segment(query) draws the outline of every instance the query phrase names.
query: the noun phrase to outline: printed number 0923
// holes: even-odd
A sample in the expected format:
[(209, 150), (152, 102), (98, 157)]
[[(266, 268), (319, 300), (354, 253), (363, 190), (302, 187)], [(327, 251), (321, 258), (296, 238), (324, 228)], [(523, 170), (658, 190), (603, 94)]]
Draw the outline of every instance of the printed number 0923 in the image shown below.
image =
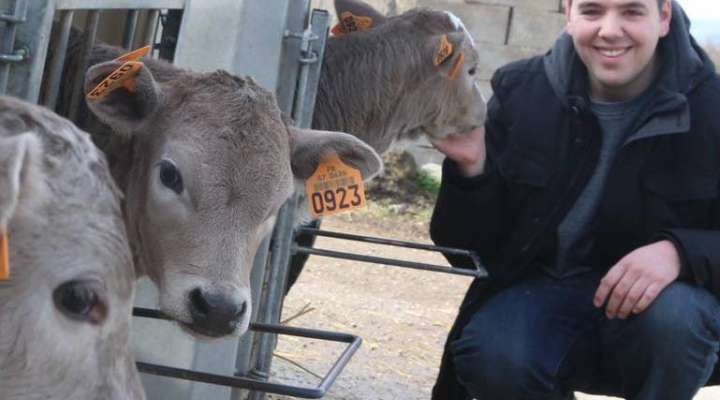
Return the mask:
[(325, 212), (331, 212), (340, 209), (347, 209), (353, 206), (355, 207), (361, 205), (361, 199), (358, 192), (358, 185), (349, 185), (347, 189), (342, 187), (334, 189), (335, 190), (330, 189), (320, 192), (314, 192), (311, 197), (311, 202), (314, 212), (318, 214)]

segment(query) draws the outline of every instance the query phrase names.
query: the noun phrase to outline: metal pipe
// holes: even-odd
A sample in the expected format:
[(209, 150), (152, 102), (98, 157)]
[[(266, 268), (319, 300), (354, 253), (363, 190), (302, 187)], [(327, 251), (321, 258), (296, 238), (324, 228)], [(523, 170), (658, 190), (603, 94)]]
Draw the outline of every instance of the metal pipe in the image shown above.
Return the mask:
[(0, 15), (5, 23), (4, 33), (0, 39), (0, 93), (5, 93), (7, 90), (11, 62), (18, 62), (23, 60), (27, 54), (16, 51), (15, 46), (15, 40), (17, 28), (17, 24), (25, 22), (27, 10), (27, 4), (26, 0), (15, 0), (14, 4), (7, 14)]
[(188, 0), (154, 0), (150, 1), (146, 0), (54, 0), (55, 6), (57, 10), (77, 10), (100, 9), (110, 10), (111, 9), (183, 9)]
[(148, 18), (146, 22), (145, 29), (145, 36), (142, 45), (154, 45), (159, 18), (160, 10), (150, 10), (148, 14)]
[(67, 11), (61, 11), (61, 24), (57, 39), (54, 43), (57, 49), (54, 53), (51, 62), (50, 70), (48, 80), (48, 89), (45, 94), (42, 104), (46, 106), (51, 110), (55, 110), (59, 91), (68, 44), (74, 12), (65, 10)]
[[(288, 264), (290, 256), (293, 236), (294, 215), (298, 200), (298, 196), (292, 196), (283, 206), (279, 212), (270, 247), (271, 253), (269, 264), (269, 277), (263, 301), (263, 307), (258, 314), (261, 322), (273, 324), (279, 322), (282, 306), (283, 296), (286, 284)], [(269, 373), (272, 361), (273, 352), (277, 339), (275, 335), (265, 333), (259, 336), (254, 366), (254, 370), (264, 373)], [(247, 400), (263, 400), (264, 392), (251, 391)]]
[[(323, 378), (318, 386), (314, 388), (295, 386), (244, 377), (220, 375), (166, 366), (140, 362), (136, 363), (140, 372), (156, 375), (238, 388), (249, 389), (262, 393), (268, 392), (304, 398), (323, 398), (362, 343), (362, 339), (355, 335), (274, 324), (250, 323), (250, 330), (255, 332), (276, 335), (280, 334), (319, 340), (347, 343), (348, 345)], [(135, 307), (133, 311), (133, 316), (166, 320), (173, 320), (159, 310)]]
[(99, 25), (100, 11), (90, 11), (86, 22), (85, 31), (85, 36), (79, 63), (73, 78), (73, 84), (71, 97), (68, 114), (69, 120), (77, 121), (78, 111), (81, 99), (84, 95), (84, 87), (85, 73), (88, 68), (88, 62), (92, 48), (95, 42), (97, 30)]
[(122, 46), (126, 49), (131, 49), (133, 46), (136, 30), (138, 22), (139, 12), (138, 10), (129, 10), (125, 22), (125, 26), (123, 35)]
[(298, 232), (314, 234), (314, 235), (363, 242), (384, 245), (402, 247), (423, 250), (440, 252), (445, 254), (463, 256), (471, 258), (476, 258), (477, 256), (474, 252), (466, 250), (425, 244), (388, 239), (350, 234), (340, 232), (326, 231), (313, 228), (301, 227), (297, 229)]
[(488, 276), (487, 272), (484, 268), (472, 269), (467, 269), (404, 261), (379, 257), (360, 255), (350, 253), (321, 249), (298, 246), (293, 248), (299, 253), (315, 255), (326, 257), (345, 259), (364, 262), (388, 265), (421, 270), (467, 276), (478, 278), (484, 278)]

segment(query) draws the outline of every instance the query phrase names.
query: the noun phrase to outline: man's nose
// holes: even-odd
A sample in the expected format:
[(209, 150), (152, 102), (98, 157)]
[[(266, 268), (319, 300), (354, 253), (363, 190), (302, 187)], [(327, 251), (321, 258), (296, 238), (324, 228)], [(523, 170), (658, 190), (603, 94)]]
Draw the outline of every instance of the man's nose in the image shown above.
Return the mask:
[(614, 39), (623, 36), (623, 25), (621, 19), (617, 15), (610, 14), (602, 18), (598, 35), (603, 38), (608, 39)]

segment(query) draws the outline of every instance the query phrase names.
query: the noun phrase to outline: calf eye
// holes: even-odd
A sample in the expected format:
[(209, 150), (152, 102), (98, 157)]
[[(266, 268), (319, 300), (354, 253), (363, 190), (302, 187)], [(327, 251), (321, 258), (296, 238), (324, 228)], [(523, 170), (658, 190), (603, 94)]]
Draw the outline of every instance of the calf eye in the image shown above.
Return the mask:
[(180, 172), (174, 164), (170, 161), (166, 160), (162, 160), (160, 163), (160, 179), (163, 185), (172, 190), (178, 194), (181, 194), (183, 190), (183, 181)]
[(474, 67), (468, 70), (469, 75), (473, 76), (474, 74), (475, 76), (476, 71), (476, 67)]
[(54, 290), (53, 297), (55, 307), (63, 313), (67, 317), (73, 320), (98, 324), (102, 323), (105, 319), (107, 315), (107, 306), (100, 299), (97, 292), (97, 286), (95, 283), (86, 281), (71, 281), (63, 284)]

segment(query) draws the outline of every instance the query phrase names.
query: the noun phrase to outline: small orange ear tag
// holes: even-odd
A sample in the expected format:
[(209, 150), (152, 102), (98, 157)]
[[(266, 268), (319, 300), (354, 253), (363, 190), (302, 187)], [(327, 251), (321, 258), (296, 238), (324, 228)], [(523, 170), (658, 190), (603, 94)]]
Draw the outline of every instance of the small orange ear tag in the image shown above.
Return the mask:
[(453, 51), (453, 45), (448, 40), (447, 35), (443, 35), (440, 45), (434, 59), (434, 64), (436, 67), (440, 65), (445, 61), (452, 55)]
[(117, 88), (122, 87), (133, 93), (136, 91), (136, 81), (134, 79), (143, 67), (144, 63), (137, 61), (127, 61), (120, 67), (115, 70), (92, 90), (86, 96), (89, 101), (93, 101), (102, 99), (109, 93)]
[(461, 70), (464, 63), (464, 57), (465, 59), (464, 53), (460, 53), (452, 68), (448, 74), (448, 75), (451, 80), (456, 78)]
[(338, 36), (357, 31), (363, 31), (371, 29), (374, 23), (372, 18), (369, 17), (357, 16), (348, 11), (341, 13), (339, 22), (333, 27), (331, 31), (333, 35)]
[(9, 280), (10, 276), (9, 251), (9, 246), (7, 233), (3, 232), (0, 232), (0, 281)]
[(364, 207), (366, 203), (362, 175), (360, 171), (343, 163), (336, 154), (323, 160), (310, 178), (306, 181), (306, 189), (311, 215), (316, 218), (346, 212)]
[(114, 61), (120, 62), (133, 61), (137, 61), (148, 54), (151, 50), (151, 44), (146, 46), (142, 47), (125, 54), (115, 59)]

